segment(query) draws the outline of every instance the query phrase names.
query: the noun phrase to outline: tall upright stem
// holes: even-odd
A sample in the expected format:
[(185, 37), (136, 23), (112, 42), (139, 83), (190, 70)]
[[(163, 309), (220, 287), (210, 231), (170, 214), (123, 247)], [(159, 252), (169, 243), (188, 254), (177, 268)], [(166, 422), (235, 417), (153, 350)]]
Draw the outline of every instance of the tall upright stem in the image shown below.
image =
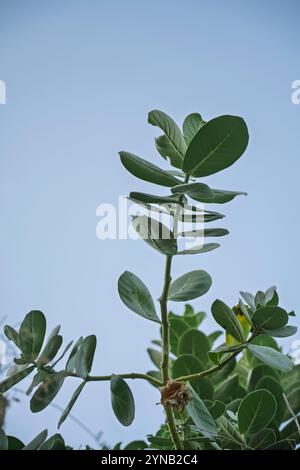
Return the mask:
[[(169, 289), (171, 282), (171, 274), (172, 256), (167, 254), (166, 259), (163, 291), (160, 298), (162, 329), (162, 361), (161, 365), (164, 387), (170, 379), (169, 372), (170, 337), (170, 328), (167, 305)], [(170, 406), (165, 406), (166, 418), (175, 449), (180, 450), (184, 449), (182, 442), (176, 428), (176, 424), (173, 412)]]
[(160, 298), (161, 313), (162, 329), (162, 340), (163, 344), (162, 349), (162, 364), (161, 364), (163, 380), (165, 386), (169, 380), (169, 365), (170, 343), (170, 328), (168, 316), (167, 304), (169, 288), (171, 283), (171, 274), (172, 256), (167, 255), (166, 258), (165, 270), (164, 279), (164, 285), (162, 294)]

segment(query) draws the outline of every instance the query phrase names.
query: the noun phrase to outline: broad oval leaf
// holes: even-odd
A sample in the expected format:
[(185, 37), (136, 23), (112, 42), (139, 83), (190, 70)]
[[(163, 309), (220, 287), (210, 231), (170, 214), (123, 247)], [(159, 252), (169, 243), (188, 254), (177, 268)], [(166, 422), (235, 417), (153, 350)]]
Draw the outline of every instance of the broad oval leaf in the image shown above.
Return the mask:
[(13, 375), (10, 376), (1, 382), (0, 383), (0, 393), (4, 393), (12, 387), (28, 376), (35, 368), (35, 366), (30, 366)]
[(214, 194), (210, 187), (207, 185), (203, 183), (187, 183), (185, 184), (181, 184), (177, 186), (175, 186), (171, 188), (171, 192), (174, 194), (186, 194), (196, 201), (203, 202), (203, 200), (209, 200), (214, 198)]
[(199, 297), (207, 293), (211, 286), (212, 280), (210, 276), (206, 271), (202, 270), (196, 270), (185, 274), (180, 277), (171, 283), (168, 296), (168, 299), (174, 301), (186, 301), (194, 299)]
[(166, 171), (139, 157), (131, 153), (122, 151), (119, 153), (123, 166), (133, 175), (140, 179), (156, 184), (163, 186), (170, 187), (177, 185), (181, 183), (178, 179), (171, 175)]
[(184, 354), (180, 356), (174, 361), (172, 368), (172, 375), (173, 379), (176, 379), (183, 376), (194, 374), (201, 372), (203, 369), (203, 367), (199, 359), (198, 359), (190, 354)]
[(262, 378), (267, 376), (272, 377), (276, 379), (278, 378), (278, 374), (274, 369), (269, 366), (265, 364), (260, 364), (251, 369), (248, 376), (247, 381), (248, 391), (252, 391), (257, 388), (259, 382)]
[(96, 348), (97, 340), (95, 335), (90, 335), (85, 338), (80, 346), (76, 356), (75, 364), (76, 374), (84, 379), (86, 379), (91, 370), (93, 362), (95, 352)]
[(179, 340), (178, 349), (178, 354), (181, 355), (185, 354), (189, 354), (199, 359), (202, 364), (206, 364), (208, 360), (208, 356), (207, 354), (210, 348), (210, 345), (207, 336), (202, 332), (198, 330), (193, 329), (189, 329), (183, 333)]
[(271, 367), (279, 370), (285, 372), (291, 371), (293, 367), (293, 363), (291, 359), (287, 356), (281, 353), (270, 347), (251, 344), (250, 343), (247, 347), (252, 354), (260, 360)]
[(248, 444), (251, 448), (256, 449), (262, 450), (276, 442), (276, 437), (275, 433), (273, 429), (272, 429), (267, 428), (262, 430), (251, 436), (248, 442)]
[(192, 397), (191, 402), (187, 405), (186, 410), (189, 415), (193, 421), (198, 431), (204, 436), (212, 440), (216, 437), (217, 431), (217, 427), (215, 422), (204, 403), (193, 389), (191, 389)]
[(158, 110), (154, 110), (148, 113), (148, 122), (154, 126), (158, 127), (166, 134), (160, 137), (156, 141), (156, 145), (159, 152), (164, 158), (169, 158), (172, 165), (177, 168), (181, 168), (183, 159), (187, 148), (187, 146), (183, 136), (179, 128), (172, 118), (171, 118), (165, 113)]
[(263, 329), (263, 334), (274, 337), (283, 338), (292, 336), (297, 333), (297, 328), (296, 326), (289, 325), (282, 327), (283, 328), (269, 330), (265, 329)]
[(130, 272), (126, 271), (120, 276), (118, 283), (118, 289), (119, 295), (124, 304), (131, 310), (141, 316), (147, 319), (160, 323), (160, 321), (157, 315), (152, 297), (148, 289), (145, 285), (137, 276)]
[(65, 371), (59, 371), (61, 372), (54, 373), (48, 376), (42, 384), (38, 388), (32, 397), (30, 401), (30, 410), (34, 413), (42, 411), (45, 408), (51, 403), (59, 391), (63, 384), (64, 380), (66, 376)]
[(275, 420), (277, 423), (281, 423), (286, 407), (283, 396), (283, 389), (278, 380), (271, 376), (266, 376), (262, 378), (261, 378), (257, 385), (258, 390), (259, 389), (264, 389), (270, 391), (273, 395), (276, 401), (277, 407), (276, 413), (275, 416)]
[(20, 347), (19, 340), (19, 335), (15, 329), (8, 325), (5, 325), (4, 328), (4, 332), (9, 341), (12, 341), (18, 348)]
[(195, 230), (180, 232), (176, 233), (176, 236), (185, 237), (202, 237), (206, 238), (207, 237), (218, 237), (225, 236), (229, 234), (229, 232), (227, 229), (219, 228), (210, 228), (206, 229), (203, 229)]
[(23, 446), (23, 450), (37, 450), (44, 442), (47, 438), (48, 432), (47, 430), (44, 430), (40, 433), (31, 441), (24, 447)]
[(273, 306), (266, 306), (262, 307), (255, 311), (252, 317), (252, 321), (255, 326), (265, 329), (270, 330), (275, 329), (273, 330), (279, 329), (285, 326), (288, 322), (288, 316), (287, 312), (283, 309), (279, 307)]
[(39, 450), (66, 450), (65, 444), (64, 440), (60, 434), (56, 434), (52, 436), (46, 441), (42, 444)]
[(75, 368), (76, 362), (76, 356), (79, 349), (83, 341), (83, 337), (80, 337), (74, 345), (68, 358), (66, 365), (66, 371), (71, 372), (73, 372)]
[(64, 410), (59, 420), (58, 424), (58, 428), (60, 428), (61, 424), (65, 421), (73, 407), (78, 398), (86, 383), (87, 382), (82, 382), (76, 389), (73, 394), (70, 401), (67, 406)]
[(110, 382), (111, 396), (111, 401), (113, 410), (115, 415), (119, 421), (122, 425), (127, 426), (131, 425), (134, 419), (135, 415), (135, 408), (134, 399), (131, 391), (129, 387), (125, 381), (120, 377), (116, 375), (113, 375)]
[(180, 251), (177, 252), (177, 255), (185, 255), (200, 254), (212, 251), (220, 247), (220, 244), (216, 243), (208, 243), (206, 244), (198, 246), (200, 247), (196, 247), (189, 249), (187, 249)]
[(135, 230), (141, 238), (143, 240), (149, 245), (156, 250), (163, 254), (168, 255), (175, 255), (177, 252), (177, 242), (173, 234), (167, 226), (161, 223), (155, 219), (142, 215), (144, 216), (136, 216), (132, 217), (132, 225)]
[(166, 207), (172, 206), (176, 207), (177, 203), (182, 205), (184, 203), (180, 203), (178, 196), (159, 196), (146, 193), (136, 192), (131, 192), (129, 196), (129, 198), (135, 201), (144, 203), (145, 204), (155, 204), (166, 205)]
[(238, 341), (242, 344), (244, 342), (243, 331), (242, 327), (236, 316), (232, 310), (222, 301), (217, 299), (212, 305), (211, 309), (213, 317), (217, 323), (221, 326), (232, 336)]
[(249, 394), (242, 400), (238, 410), (238, 426), (241, 433), (247, 435), (258, 432), (267, 427), (274, 417), (277, 409), (276, 401), (272, 393), (266, 390), (257, 390)]
[(161, 366), (162, 359), (162, 355), (161, 352), (156, 350), (152, 348), (148, 348), (147, 351), (150, 358), (154, 365), (160, 370)]
[(256, 307), (255, 306), (255, 299), (253, 295), (251, 293), (247, 292), (240, 291), (240, 294), (243, 299), (248, 305), (251, 309), (251, 310), (255, 311)]
[(241, 118), (236, 116), (224, 115), (211, 120), (201, 127), (191, 142), (186, 152), (182, 167), (183, 171), (191, 174), (197, 177), (201, 177), (216, 173), (232, 165), (243, 154), (247, 147), (249, 138), (247, 127), (245, 121)]
[(61, 335), (56, 335), (52, 337), (51, 337), (46, 344), (39, 357), (37, 363), (40, 365), (45, 365), (52, 361), (56, 355), (62, 345), (63, 339)]
[(46, 320), (44, 315), (41, 311), (35, 310), (28, 313), (21, 324), (19, 332), (19, 338), (20, 348), (26, 361), (31, 362), (35, 360), (39, 353), (42, 347), (45, 335), (46, 329)]
[(186, 117), (183, 124), (183, 134), (187, 145), (189, 145), (192, 140), (197, 133), (198, 131), (206, 122), (199, 113), (192, 113)]
[(213, 199), (209, 199), (201, 201), (202, 202), (206, 203), (223, 204), (229, 202), (235, 198), (237, 196), (242, 195), (247, 196), (247, 192), (237, 191), (224, 190), (216, 189), (212, 189), (213, 195), (214, 195)]

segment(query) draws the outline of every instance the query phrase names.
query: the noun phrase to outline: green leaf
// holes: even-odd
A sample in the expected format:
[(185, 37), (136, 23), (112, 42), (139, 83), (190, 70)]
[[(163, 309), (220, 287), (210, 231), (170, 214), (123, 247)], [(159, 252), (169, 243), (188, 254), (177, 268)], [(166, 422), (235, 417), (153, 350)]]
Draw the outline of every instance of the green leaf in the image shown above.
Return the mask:
[(244, 442), (243, 438), (238, 431), (237, 426), (233, 423), (225, 416), (221, 416), (218, 420), (218, 424), (219, 430), (218, 437), (221, 442), (222, 448), (225, 449), (236, 450), (240, 450), (244, 448)]
[(76, 356), (79, 349), (83, 341), (83, 337), (80, 337), (74, 345), (68, 358), (66, 365), (66, 371), (71, 372), (73, 372), (75, 368), (76, 362)]
[(148, 348), (147, 351), (151, 360), (156, 367), (160, 370), (162, 358), (162, 356), (161, 352), (156, 350), (152, 348)]
[(243, 332), (242, 327), (236, 316), (232, 310), (223, 302), (217, 299), (212, 305), (211, 309), (213, 317), (217, 323), (221, 326), (238, 341), (242, 344), (244, 341)]
[(258, 432), (250, 437), (248, 441), (248, 445), (252, 448), (254, 449), (258, 449), (262, 450), (276, 442), (276, 437), (275, 432), (271, 429), (267, 428)]
[(280, 451), (285, 450), (294, 450), (294, 441), (286, 439), (285, 440), (281, 440), (265, 448), (265, 450), (271, 451), (278, 450)]
[(216, 173), (232, 165), (243, 154), (247, 147), (249, 138), (246, 124), (242, 118), (235, 116), (224, 115), (211, 120), (201, 127), (190, 144), (186, 152), (182, 167), (183, 171), (197, 177), (201, 177)]
[[(299, 385), (289, 391), (286, 391), (286, 397), (292, 409), (294, 414), (297, 415), (300, 411), (300, 383), (297, 384)], [(285, 420), (290, 418), (291, 414), (286, 405), (285, 406), (285, 412), (284, 416)]]
[[(300, 442), (300, 434), (297, 426), (295, 420), (293, 420), (284, 426), (280, 433), (280, 437), (283, 439), (287, 439), (294, 440), (298, 445)], [(298, 421), (300, 425), (300, 423), (299, 418), (298, 416)]]
[(194, 299), (199, 297), (205, 294), (210, 289), (212, 282), (210, 275), (206, 272), (202, 270), (196, 270), (185, 274), (180, 277), (171, 283), (168, 296), (168, 299), (174, 301), (186, 301)]
[(276, 401), (277, 407), (276, 414), (274, 418), (277, 423), (281, 423), (281, 421), (283, 417), (286, 406), (283, 397), (283, 390), (279, 382), (274, 377), (270, 376), (266, 376), (262, 378), (261, 378), (257, 385), (258, 390), (259, 389), (263, 389), (267, 390), (272, 393)]
[(174, 194), (186, 194), (196, 201), (200, 201), (201, 202), (208, 199), (209, 200), (214, 198), (214, 194), (210, 187), (209, 186), (203, 183), (184, 183), (186, 184), (182, 184), (172, 187), (170, 191)]
[(185, 118), (183, 125), (183, 134), (187, 145), (189, 145), (192, 140), (197, 133), (200, 128), (207, 122), (203, 120), (203, 119), (200, 114), (196, 113), (192, 113)]
[(57, 335), (52, 337), (51, 337), (46, 344), (37, 362), (40, 365), (45, 365), (52, 361), (56, 355), (62, 345), (63, 339), (61, 335)]
[(170, 205), (174, 206), (175, 204), (179, 204), (180, 202), (177, 196), (158, 196), (146, 193), (136, 192), (131, 192), (129, 197), (133, 200), (147, 204), (165, 204), (169, 206)]
[(88, 335), (83, 341), (76, 355), (76, 359), (75, 364), (76, 373), (80, 378), (86, 379), (91, 370), (93, 362), (96, 346), (97, 340), (95, 335)]
[(252, 317), (252, 321), (254, 325), (260, 328), (263, 328), (268, 330), (279, 329), (286, 325), (288, 321), (288, 315), (285, 310), (279, 307), (273, 306), (265, 306), (255, 311)]
[(64, 440), (60, 434), (55, 434), (42, 444), (39, 450), (66, 450), (65, 444)]
[(204, 436), (212, 440), (217, 434), (217, 429), (216, 424), (214, 420), (203, 402), (193, 389), (191, 389), (192, 399), (186, 407), (186, 411), (193, 421), (198, 431)]
[(0, 450), (7, 450), (8, 448), (8, 438), (5, 433), (3, 429), (0, 429)]
[(230, 400), (239, 384), (239, 375), (235, 374), (226, 380), (216, 387), (215, 392), (215, 398), (226, 403)]
[(39, 353), (42, 347), (45, 335), (46, 329), (46, 320), (44, 315), (41, 311), (35, 310), (28, 313), (21, 324), (19, 332), (19, 338), (20, 348), (22, 352), (25, 359), (29, 362), (34, 361)]
[(265, 295), (262, 291), (258, 291), (256, 294), (255, 298), (255, 302), (256, 308), (263, 307), (265, 305), (266, 301)]
[(247, 347), (253, 355), (266, 364), (270, 366), (283, 372), (287, 372), (291, 370), (293, 366), (292, 360), (287, 356), (269, 347), (256, 345), (250, 343)]
[(4, 332), (9, 341), (12, 341), (19, 349), (20, 345), (19, 340), (19, 335), (15, 329), (8, 325), (5, 325), (4, 328)]
[[(199, 397), (204, 400), (208, 400), (212, 401), (214, 398), (214, 389), (209, 379), (199, 377), (194, 379), (190, 380), (190, 384)], [(213, 415), (214, 419), (216, 418)], [(210, 408), (209, 411), (211, 412)]]
[(267, 303), (272, 301), (274, 297), (274, 295), (276, 291), (276, 286), (270, 286), (272, 287), (268, 288), (264, 294), (265, 298), (265, 302)]
[(271, 367), (264, 364), (259, 364), (249, 371), (249, 374), (247, 382), (248, 384), (248, 391), (252, 391), (257, 388), (257, 386), (259, 382), (262, 378), (267, 376), (272, 377), (275, 379), (279, 378), (278, 377), (277, 372), (272, 368)]
[(132, 217), (132, 225), (135, 230), (142, 239), (153, 248), (163, 254), (168, 255), (175, 255), (177, 252), (177, 242), (173, 234), (168, 227), (164, 225), (155, 219), (142, 215), (144, 216), (136, 216)]
[(174, 361), (172, 368), (172, 375), (173, 379), (176, 379), (182, 376), (184, 376), (198, 373), (202, 371), (203, 369), (202, 365), (199, 359), (198, 359), (190, 354), (184, 354), (180, 356)]
[(135, 406), (133, 396), (131, 391), (129, 387), (125, 381), (120, 377), (116, 375), (113, 375), (110, 382), (111, 396), (111, 401), (113, 410), (115, 415), (121, 424), (125, 426), (129, 426), (133, 422), (135, 415)]
[(162, 112), (157, 110), (152, 110), (148, 115), (148, 122), (154, 126), (156, 126), (163, 130), (165, 135), (161, 137), (156, 141), (158, 150), (163, 157), (165, 158), (169, 157), (172, 165), (177, 168), (181, 168), (183, 159), (186, 151), (187, 147), (186, 143), (182, 134), (176, 123), (166, 114)]
[(33, 413), (40, 412), (50, 404), (57, 394), (62, 386), (66, 376), (64, 370), (59, 372), (48, 375), (44, 382), (40, 385), (32, 397), (30, 401), (30, 409)]
[(166, 135), (162, 135), (155, 139), (155, 145), (157, 150), (161, 156), (167, 160), (169, 160), (171, 164), (172, 165), (177, 168), (181, 168), (182, 163), (182, 159), (178, 153), (174, 148)]
[(133, 441), (125, 446), (124, 449), (125, 450), (144, 450), (149, 447), (148, 446), (145, 441), (139, 440), (135, 440), (137, 441)]
[(170, 318), (170, 338), (171, 352), (176, 355), (178, 354), (178, 345), (180, 338), (184, 332), (188, 329), (189, 329), (189, 325), (185, 322), (183, 318)]
[(264, 334), (269, 336), (282, 338), (287, 337), (293, 336), (297, 332), (297, 328), (296, 326), (288, 325), (287, 326), (277, 329), (269, 330), (263, 329), (263, 332)]
[(40, 369), (37, 372), (33, 377), (32, 381), (26, 392), (26, 395), (30, 395), (35, 387), (37, 387), (40, 383), (45, 381), (46, 378), (50, 375), (48, 371)]
[(23, 442), (17, 438), (13, 436), (7, 436), (8, 444), (8, 450), (20, 450), (24, 448), (25, 446)]
[(150, 436), (150, 435), (146, 437), (150, 443), (160, 448), (166, 448), (168, 449), (173, 448), (173, 444), (171, 439), (163, 437), (157, 436)]
[(131, 310), (141, 316), (147, 319), (160, 323), (160, 321), (157, 315), (152, 297), (149, 291), (143, 282), (136, 276), (132, 273), (125, 271), (120, 277), (118, 283), (118, 289), (119, 295), (124, 304)]
[(47, 430), (44, 430), (40, 433), (22, 449), (25, 450), (35, 450), (39, 449), (39, 448), (47, 438), (48, 432)]
[(62, 414), (59, 420), (58, 424), (58, 428), (60, 428), (61, 424), (65, 421), (73, 407), (78, 398), (86, 383), (87, 382), (82, 382), (76, 389), (73, 394), (70, 401), (65, 409)]
[(229, 202), (235, 198), (237, 196), (242, 195), (247, 196), (246, 192), (237, 191), (233, 191), (216, 189), (212, 189), (213, 195), (214, 195), (213, 199), (202, 200), (201, 202), (205, 203), (222, 204)]
[(229, 232), (227, 229), (219, 228), (210, 228), (206, 229), (203, 229), (195, 230), (180, 232), (176, 233), (176, 236), (185, 237), (203, 237), (205, 238), (210, 237), (216, 237), (225, 236), (229, 234)]
[(185, 354), (189, 354), (200, 360), (201, 364), (206, 364), (208, 359), (207, 353), (208, 353), (210, 346), (207, 336), (202, 332), (198, 330), (193, 329), (189, 329), (183, 333), (179, 340), (178, 349), (178, 354), (181, 355)]
[(212, 347), (217, 339), (224, 334), (223, 333), (223, 332), (218, 330), (216, 331), (215, 331), (209, 335), (208, 334), (208, 338), (210, 345), (210, 347)]
[[(182, 210), (180, 214), (178, 216), (178, 221), (182, 222), (183, 223), (208, 223), (217, 220), (222, 219), (226, 216), (225, 215), (217, 212), (209, 211), (204, 211), (204, 212), (198, 209), (198, 211), (194, 211), (194, 206), (191, 206), (193, 210), (194, 213), (190, 213), (185, 210)], [(187, 209), (187, 205), (185, 205), (185, 209)]]
[(28, 376), (35, 368), (35, 366), (30, 366), (11, 376), (10, 376), (1, 382), (0, 383), (0, 393), (4, 393), (12, 387)]
[(201, 245), (199, 247), (195, 247), (190, 249), (183, 250), (176, 253), (179, 255), (197, 254), (209, 252), (221, 246), (217, 243), (209, 243), (207, 244)]
[(258, 432), (267, 427), (275, 415), (277, 406), (274, 396), (268, 390), (257, 390), (247, 395), (242, 401), (238, 410), (238, 426), (241, 433), (247, 435)]
[(123, 166), (133, 175), (140, 179), (156, 184), (163, 186), (170, 187), (177, 185), (181, 183), (181, 181), (171, 175), (166, 171), (139, 157), (131, 153), (121, 151), (119, 153)]
[(255, 311), (256, 307), (255, 306), (255, 301), (254, 297), (251, 293), (245, 292), (240, 291), (240, 294), (243, 299), (248, 305), (251, 309), (251, 310)]
[(73, 344), (73, 340), (71, 340), (65, 347), (62, 353), (61, 354), (51, 366), (53, 368), (57, 365), (58, 361), (59, 363), (61, 359), (62, 360), (65, 355), (72, 345)]
[(209, 407), (208, 405), (208, 410), (211, 415), (215, 420), (222, 416), (225, 411), (226, 407), (224, 403), (218, 400), (215, 400)]

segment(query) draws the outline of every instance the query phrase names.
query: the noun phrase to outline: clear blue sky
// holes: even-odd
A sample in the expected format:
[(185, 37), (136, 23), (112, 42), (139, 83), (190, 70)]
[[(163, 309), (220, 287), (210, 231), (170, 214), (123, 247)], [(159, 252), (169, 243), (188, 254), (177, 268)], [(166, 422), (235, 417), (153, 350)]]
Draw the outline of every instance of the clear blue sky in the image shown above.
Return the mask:
[[(201, 267), (213, 276), (213, 286), (206, 296), (194, 302), (196, 308), (208, 310), (216, 296), (233, 305), (240, 290), (256, 291), (277, 284), (285, 308), (299, 310), (299, 139), (300, 107), (291, 103), (291, 82), (300, 78), (299, 43), (299, 22), (300, 6), (298, 1), (171, 0), (150, 2), (106, 0), (26, 1), (0, 0), (0, 78), (7, 84), (7, 105), (0, 105), (0, 208), (2, 227), (0, 234), (0, 316), (6, 314), (13, 325), (33, 308), (43, 309), (51, 326), (61, 322), (66, 341), (82, 334), (97, 333), (98, 349), (94, 370), (98, 373), (145, 371), (151, 368), (145, 350), (158, 333), (155, 325), (131, 313), (119, 300), (116, 287), (119, 276), (126, 268), (141, 277), (157, 298), (161, 290), (163, 259), (140, 241), (101, 241), (96, 238), (96, 208), (100, 202), (116, 203), (120, 194), (127, 194), (130, 190), (159, 191), (156, 187), (139, 181), (124, 171), (116, 152), (126, 149), (164, 166), (153, 145), (156, 130), (147, 124), (147, 112), (155, 108), (162, 109), (180, 122), (189, 112), (198, 111), (207, 119), (222, 114), (236, 114), (244, 117), (249, 127), (250, 143), (246, 153), (235, 166), (206, 180), (211, 186), (249, 192), (248, 198), (240, 198), (223, 207), (228, 217), (221, 223), (232, 232), (214, 253), (175, 260), (174, 276)], [(104, 439), (110, 443), (144, 437), (146, 433), (155, 431), (163, 416), (155, 390), (147, 384), (132, 383), (137, 409), (133, 427), (122, 428), (111, 413), (108, 384), (92, 384), (85, 389), (73, 413), (92, 429), (104, 431)], [(52, 407), (37, 415), (30, 415), (28, 399), (22, 397), (22, 403), (13, 403), (8, 413), (7, 431), (27, 440), (47, 425), (54, 433), (59, 415)], [(69, 444), (94, 443), (83, 431), (68, 419), (61, 430)], [(62, 407), (67, 403), (75, 384), (71, 381), (55, 399)], [(207, 328), (212, 329), (213, 321), (207, 320)]]

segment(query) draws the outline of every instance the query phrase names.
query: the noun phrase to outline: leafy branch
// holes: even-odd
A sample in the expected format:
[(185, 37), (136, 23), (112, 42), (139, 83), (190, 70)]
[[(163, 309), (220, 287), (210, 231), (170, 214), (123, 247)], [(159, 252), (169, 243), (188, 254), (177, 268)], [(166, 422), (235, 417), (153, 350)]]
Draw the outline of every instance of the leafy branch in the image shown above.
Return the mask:
[[(155, 110), (149, 113), (147, 122), (163, 131), (154, 141), (158, 152), (173, 169), (164, 169), (124, 150), (120, 152), (121, 163), (129, 173), (142, 180), (169, 189), (169, 194), (162, 195), (138, 192), (130, 192), (128, 199), (141, 207), (144, 212), (133, 216), (131, 223), (142, 240), (165, 259), (165, 267), (159, 314), (150, 291), (141, 279), (131, 271), (125, 271), (118, 280), (118, 292), (123, 303), (136, 314), (159, 325), (161, 337), (154, 342), (161, 350), (148, 349), (151, 360), (158, 369), (147, 373), (128, 373), (101, 375), (91, 375), (97, 341), (93, 334), (70, 343), (60, 352), (63, 342), (58, 325), (46, 339), (46, 317), (36, 309), (26, 315), (18, 331), (7, 324), (4, 328), (5, 335), (20, 352), (11, 375), (0, 383), (0, 393), (4, 393), (35, 372), (26, 394), (31, 395), (30, 408), (32, 412), (40, 412), (52, 402), (67, 378), (79, 378), (81, 381), (60, 417), (59, 426), (65, 421), (86, 385), (90, 382), (110, 381), (112, 410), (121, 424), (128, 427), (135, 418), (135, 405), (133, 395), (126, 380), (143, 379), (158, 389), (165, 412), (166, 422), (155, 436), (148, 436), (151, 448), (187, 449), (191, 448), (216, 449), (238, 448), (243, 449), (290, 447), (295, 435), (294, 429), (271, 427), (274, 420), (280, 422), (286, 417), (283, 399), (284, 379), (295, 371), (291, 358), (281, 352), (274, 338), (292, 336), (298, 329), (288, 321), (295, 315), (279, 306), (279, 298), (275, 287), (252, 294), (240, 291), (239, 303), (231, 308), (218, 298), (211, 306), (211, 314), (222, 330), (207, 336), (198, 328), (203, 318), (203, 312), (194, 313), (193, 308), (187, 304), (184, 315), (179, 316), (169, 311), (168, 302), (188, 302), (207, 294), (213, 281), (206, 271), (198, 269), (184, 274), (172, 281), (172, 262), (179, 256), (202, 254), (215, 250), (220, 244), (206, 241), (228, 235), (228, 230), (221, 227), (206, 227), (209, 223), (223, 219), (225, 215), (219, 211), (206, 209), (211, 204), (226, 204), (246, 192), (215, 189), (202, 182), (201, 178), (212, 175), (233, 165), (245, 152), (249, 139), (247, 125), (241, 117), (226, 115), (217, 117), (207, 122), (197, 113), (190, 114), (184, 120), (182, 129), (165, 113)], [(293, 403), (300, 395), (297, 386), (300, 381), (297, 376), (295, 389), (286, 391)], [(225, 343), (214, 349), (214, 343), (223, 331), (225, 335)], [(47, 436), (42, 432), (33, 444), (39, 449)], [(56, 436), (46, 445), (62, 445), (61, 439)], [(56, 370), (57, 365), (69, 353), (63, 369)], [(186, 246), (186, 241), (192, 239), (194, 243), (192, 247)], [(278, 442), (277, 435), (283, 436)]]

